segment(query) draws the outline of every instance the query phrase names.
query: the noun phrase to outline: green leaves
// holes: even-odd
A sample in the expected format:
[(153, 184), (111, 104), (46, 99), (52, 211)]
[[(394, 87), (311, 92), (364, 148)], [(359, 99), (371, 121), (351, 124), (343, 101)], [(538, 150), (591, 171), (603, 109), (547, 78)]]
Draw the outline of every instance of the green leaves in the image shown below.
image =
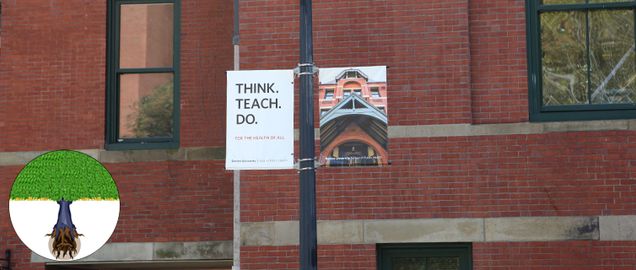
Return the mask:
[(152, 137), (171, 136), (173, 123), (172, 124), (173, 116), (173, 96), (174, 92), (173, 87), (174, 82), (171, 80), (164, 84), (153, 89), (153, 90), (149, 95), (142, 97), (140, 101), (136, 106), (138, 110), (136, 114), (130, 115), (136, 117), (133, 124), (131, 126), (134, 131), (136, 137)]
[(11, 200), (52, 200), (56, 201), (62, 199), (73, 201), (81, 199), (104, 200), (115, 200), (119, 199), (117, 188), (110, 174), (98, 161), (87, 155), (76, 151), (60, 150), (47, 153), (39, 156), (26, 165), (17, 177), (12, 188), (10, 196)]

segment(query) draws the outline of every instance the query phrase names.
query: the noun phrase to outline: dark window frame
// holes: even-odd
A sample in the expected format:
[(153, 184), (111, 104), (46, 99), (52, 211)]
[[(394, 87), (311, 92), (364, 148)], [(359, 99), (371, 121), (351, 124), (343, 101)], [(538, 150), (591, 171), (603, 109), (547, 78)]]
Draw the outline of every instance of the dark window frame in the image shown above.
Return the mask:
[(324, 101), (325, 100), (332, 100), (334, 99), (335, 89), (331, 88), (327, 88), (329, 89), (325, 89)]
[(427, 243), (423, 244), (381, 244), (377, 245), (377, 270), (383, 270), (390, 269), (392, 257), (408, 255), (412, 254), (416, 256), (428, 257), (443, 256), (458, 256), (460, 260), (460, 270), (472, 270), (473, 266), (472, 243)]
[[(160, 149), (173, 149), (179, 147), (180, 133), (180, 22), (180, 0), (108, 0), (107, 33), (106, 107), (105, 142), (105, 149), (110, 150)], [(119, 76), (123, 74), (152, 74), (172, 72), (173, 76), (173, 131), (171, 137), (135, 138), (119, 139), (119, 96), (120, 92), (119, 83)], [(159, 4), (162, 3), (173, 3), (173, 60), (172, 67), (125, 68), (119, 68), (120, 19), (121, 5), (130, 4)]]
[[(527, 51), (528, 61), (529, 108), (530, 116), (529, 114), (530, 121), (540, 122), (545, 121), (562, 121), (595, 120), (627, 119), (636, 118), (636, 103), (628, 104), (594, 104), (578, 105), (544, 106), (543, 103), (541, 50), (540, 21), (540, 14), (544, 12), (609, 10), (626, 9), (636, 9), (636, 1), (598, 3), (564, 4), (539, 4), (540, 0), (526, 0)], [(635, 25), (636, 23), (636, 11), (635, 13)]]
[(370, 87), (370, 91), (372, 99), (373, 98), (381, 98), (380, 90), (379, 87)]

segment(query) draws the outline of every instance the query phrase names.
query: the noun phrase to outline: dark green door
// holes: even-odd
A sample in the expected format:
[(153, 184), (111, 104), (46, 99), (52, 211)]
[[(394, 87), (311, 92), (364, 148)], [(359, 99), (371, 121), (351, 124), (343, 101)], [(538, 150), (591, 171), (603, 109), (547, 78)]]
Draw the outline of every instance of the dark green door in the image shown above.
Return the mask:
[(472, 269), (472, 257), (470, 244), (417, 244), (413, 245), (378, 245), (378, 270), (468, 270)]

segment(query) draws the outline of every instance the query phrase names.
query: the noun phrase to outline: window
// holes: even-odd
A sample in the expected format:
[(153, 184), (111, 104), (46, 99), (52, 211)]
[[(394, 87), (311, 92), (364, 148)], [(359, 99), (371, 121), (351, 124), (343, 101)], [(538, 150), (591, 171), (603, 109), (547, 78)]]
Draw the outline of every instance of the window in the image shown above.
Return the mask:
[(399, 245), (395, 244), (379, 245), (378, 247), (377, 262), (379, 270), (404, 269), (433, 269), (456, 270), (468, 270), (472, 269), (472, 257), (471, 244), (409, 244)]
[(177, 148), (179, 138), (179, 0), (110, 0), (108, 14), (107, 91), (106, 149), (116, 149)]
[(345, 78), (358, 78), (359, 76), (358, 77), (358, 72), (354, 71), (347, 71), (345, 75), (346, 75)]
[(530, 119), (534, 121), (611, 119), (624, 118), (636, 118), (636, 67), (635, 30), (634, 26), (636, 1), (622, 0), (529, 0), (527, 8), (528, 16), (528, 43), (530, 98)]
[(320, 109), (320, 115), (321, 117), (327, 113), (330, 109)]
[(379, 88), (377, 87), (371, 87), (370, 89), (372, 98), (378, 98), (382, 97), (380, 95)]
[(343, 98), (349, 97), (351, 94), (351, 90), (343, 90)]
[(362, 94), (361, 89), (353, 89), (353, 93), (356, 95), (361, 96)]
[(334, 89), (327, 89), (326, 88), (325, 93), (324, 99), (327, 100), (332, 100), (334, 95)]

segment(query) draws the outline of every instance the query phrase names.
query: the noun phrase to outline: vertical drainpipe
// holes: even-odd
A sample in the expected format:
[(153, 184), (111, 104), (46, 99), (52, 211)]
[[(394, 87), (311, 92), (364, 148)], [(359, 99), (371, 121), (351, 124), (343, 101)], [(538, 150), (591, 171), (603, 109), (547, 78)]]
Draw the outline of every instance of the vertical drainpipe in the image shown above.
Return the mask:
[[(240, 170), (235, 170), (233, 173), (233, 263), (232, 270), (240, 270), (240, 251), (241, 241), (240, 202)], [(234, 70), (240, 70), (240, 53), (239, 14), (239, 0), (234, 0), (233, 17), (233, 35), (232, 40), (234, 51)]]

